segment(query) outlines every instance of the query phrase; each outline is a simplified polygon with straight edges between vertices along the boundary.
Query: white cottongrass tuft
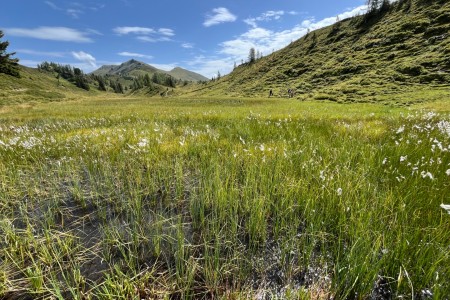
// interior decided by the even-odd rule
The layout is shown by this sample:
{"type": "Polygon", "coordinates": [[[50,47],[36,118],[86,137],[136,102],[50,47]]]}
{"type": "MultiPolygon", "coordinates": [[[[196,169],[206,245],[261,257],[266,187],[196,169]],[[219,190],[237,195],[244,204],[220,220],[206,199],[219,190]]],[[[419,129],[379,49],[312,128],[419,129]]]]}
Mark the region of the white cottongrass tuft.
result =
{"type": "Polygon", "coordinates": [[[450,204],[442,204],[439,206],[445,210],[450,214],[450,204]]]}
{"type": "Polygon", "coordinates": [[[429,172],[422,171],[421,174],[422,178],[427,178],[427,177],[431,179],[432,180],[434,179],[433,175],[429,172]]]}
{"type": "Polygon", "coordinates": [[[337,191],[337,195],[340,196],[341,196],[343,192],[342,188],[338,188],[337,191]]]}
{"type": "Polygon", "coordinates": [[[147,146],[149,142],[148,139],[144,138],[142,139],[138,142],[138,146],[142,148],[147,146]]]}

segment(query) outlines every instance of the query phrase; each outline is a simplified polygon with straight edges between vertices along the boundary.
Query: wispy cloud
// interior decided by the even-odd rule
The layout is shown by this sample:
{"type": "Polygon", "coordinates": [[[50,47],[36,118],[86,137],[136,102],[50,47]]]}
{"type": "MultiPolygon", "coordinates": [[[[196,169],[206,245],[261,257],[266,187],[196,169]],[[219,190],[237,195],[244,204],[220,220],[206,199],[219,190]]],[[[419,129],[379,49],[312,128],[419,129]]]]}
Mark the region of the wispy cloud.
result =
{"type": "Polygon", "coordinates": [[[120,35],[137,34],[151,34],[155,33],[155,30],[151,28],[141,27],[117,27],[113,29],[113,32],[120,35]]]}
{"type": "Polygon", "coordinates": [[[51,7],[52,9],[56,10],[60,10],[62,11],[63,9],[59,7],[54,3],[50,1],[45,1],[44,3],[51,7]]]}
{"type": "Polygon", "coordinates": [[[228,72],[232,69],[234,62],[232,58],[230,57],[221,58],[217,57],[209,57],[201,55],[196,57],[192,60],[187,62],[190,70],[197,73],[201,74],[206,77],[212,78],[212,77],[216,76],[219,70],[222,74],[224,71],[228,72]]]}
{"type": "Polygon", "coordinates": [[[45,40],[60,41],[69,42],[84,43],[93,42],[93,40],[89,37],[89,33],[70,28],[64,27],[49,27],[43,26],[36,28],[5,28],[4,30],[8,35],[22,37],[32,38],[45,40]]]}
{"type": "Polygon", "coordinates": [[[191,49],[195,46],[191,43],[184,43],[180,45],[182,46],[182,47],[186,49],[191,49]]]}
{"type": "Polygon", "coordinates": [[[166,36],[173,36],[175,35],[173,30],[172,29],[164,28],[160,28],[158,31],[159,34],[166,36]]]}
{"type": "Polygon", "coordinates": [[[79,61],[80,61],[94,68],[97,68],[96,59],[92,55],[87,53],[83,51],[78,51],[80,52],[72,52],[72,56],[79,61]]]}
{"type": "Polygon", "coordinates": [[[219,7],[212,10],[212,13],[207,14],[206,19],[203,24],[205,27],[209,27],[215,25],[216,25],[227,22],[233,22],[237,20],[237,17],[231,13],[228,9],[223,7],[219,7]]]}
{"type": "Polygon", "coordinates": [[[88,7],[78,2],[75,2],[63,3],[63,6],[60,6],[51,1],[44,1],[44,3],[54,10],[64,12],[71,17],[75,19],[77,19],[83,14],[87,11],[97,12],[99,10],[105,7],[105,5],[103,4],[92,4],[92,5],[88,7]]]}
{"type": "Polygon", "coordinates": [[[70,16],[75,19],[78,19],[80,15],[84,13],[85,12],[80,9],[70,8],[66,10],[66,13],[70,16]]]}
{"type": "Polygon", "coordinates": [[[25,54],[39,56],[58,57],[64,57],[65,55],[65,53],[61,52],[55,52],[39,51],[28,49],[19,49],[15,51],[20,54],[25,54]]]}
{"type": "Polygon", "coordinates": [[[253,18],[248,18],[244,20],[244,22],[253,27],[258,27],[257,23],[260,22],[267,22],[280,19],[285,15],[297,15],[298,13],[294,11],[292,11],[286,12],[282,10],[276,11],[271,10],[261,14],[260,16],[253,18]]]}
{"type": "Polygon", "coordinates": [[[170,37],[175,36],[174,30],[167,28],[162,28],[156,29],[145,27],[141,27],[125,26],[123,27],[117,27],[113,29],[113,32],[121,36],[124,35],[136,35],[136,39],[146,42],[152,42],[171,41],[170,37]]]}
{"type": "Polygon", "coordinates": [[[126,52],[122,52],[118,53],[118,55],[128,57],[132,57],[141,58],[152,59],[153,57],[154,56],[137,53],[129,52],[124,51],[126,52]]]}

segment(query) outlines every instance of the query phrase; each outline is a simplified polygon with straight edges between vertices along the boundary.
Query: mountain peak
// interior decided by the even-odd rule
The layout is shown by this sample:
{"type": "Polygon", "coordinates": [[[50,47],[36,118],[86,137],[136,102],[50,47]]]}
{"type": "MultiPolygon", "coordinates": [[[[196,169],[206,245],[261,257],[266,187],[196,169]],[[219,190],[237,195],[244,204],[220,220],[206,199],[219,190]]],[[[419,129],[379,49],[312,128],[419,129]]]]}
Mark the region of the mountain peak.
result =
{"type": "Polygon", "coordinates": [[[119,65],[109,66],[103,66],[98,69],[92,73],[96,75],[123,76],[130,77],[134,77],[141,76],[147,74],[161,73],[170,75],[178,80],[197,81],[203,81],[208,79],[201,75],[194,72],[183,69],[184,68],[176,67],[170,71],[166,71],[158,69],[146,63],[139,61],[135,59],[131,59],[119,65]]]}
{"type": "Polygon", "coordinates": [[[127,61],[121,64],[124,65],[131,65],[136,64],[138,65],[142,65],[146,64],[142,62],[134,59],[131,59],[127,61]]]}

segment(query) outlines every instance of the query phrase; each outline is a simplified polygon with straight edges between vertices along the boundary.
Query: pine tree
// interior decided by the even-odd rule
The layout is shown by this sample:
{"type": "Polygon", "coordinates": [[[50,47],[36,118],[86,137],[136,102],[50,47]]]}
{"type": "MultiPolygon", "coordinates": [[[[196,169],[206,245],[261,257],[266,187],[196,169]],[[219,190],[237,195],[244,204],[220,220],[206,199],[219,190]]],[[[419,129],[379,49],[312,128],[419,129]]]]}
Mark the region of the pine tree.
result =
{"type": "Polygon", "coordinates": [[[255,48],[252,47],[249,51],[249,55],[248,59],[249,63],[251,63],[255,62],[256,58],[256,53],[255,48]]]}
{"type": "Polygon", "coordinates": [[[123,85],[119,82],[117,82],[116,88],[117,88],[115,92],[118,93],[119,93],[123,94],[124,92],[123,85]]]}
{"type": "MultiPolygon", "coordinates": [[[[6,49],[9,45],[9,41],[1,42],[1,39],[0,41],[0,73],[2,73],[13,76],[18,77],[20,77],[20,75],[18,67],[18,62],[19,60],[17,58],[13,59],[9,57],[15,55],[15,53],[6,53],[6,49]]],[[[0,29],[0,39],[5,35],[3,33],[0,29]]]]}
{"type": "Polygon", "coordinates": [[[105,91],[107,90],[106,87],[104,79],[100,76],[98,76],[97,79],[99,86],[99,90],[101,91],[105,91]]]}
{"type": "Polygon", "coordinates": [[[144,84],[145,86],[150,87],[151,85],[151,79],[148,73],[146,73],[144,77],[144,84]]]}

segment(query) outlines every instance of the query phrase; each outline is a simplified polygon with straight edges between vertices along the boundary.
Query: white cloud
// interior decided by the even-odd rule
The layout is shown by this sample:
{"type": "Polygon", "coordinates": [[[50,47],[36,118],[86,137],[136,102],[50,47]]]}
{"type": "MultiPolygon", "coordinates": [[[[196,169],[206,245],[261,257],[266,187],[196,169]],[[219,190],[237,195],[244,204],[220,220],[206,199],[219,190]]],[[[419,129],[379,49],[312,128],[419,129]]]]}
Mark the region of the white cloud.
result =
{"type": "Polygon", "coordinates": [[[92,55],[82,51],[78,51],[80,52],[72,52],[73,57],[78,60],[94,68],[97,68],[96,60],[92,55]]]}
{"type": "Polygon", "coordinates": [[[152,42],[171,41],[170,37],[175,36],[174,30],[167,28],[160,28],[156,30],[152,28],[144,27],[133,27],[127,26],[125,27],[117,27],[113,29],[113,33],[114,32],[119,35],[126,35],[131,34],[136,35],[136,39],[146,42],[152,42]]]}
{"type": "Polygon", "coordinates": [[[257,27],[257,22],[262,22],[262,21],[266,22],[274,20],[277,20],[282,19],[280,18],[286,14],[293,15],[299,14],[298,13],[294,11],[286,12],[281,10],[279,11],[269,11],[265,12],[258,17],[245,19],[244,22],[253,27],[257,27]]]}
{"type": "Polygon", "coordinates": [[[268,38],[271,36],[272,32],[263,28],[252,28],[252,29],[242,35],[243,38],[254,40],[268,38]]]}
{"type": "Polygon", "coordinates": [[[182,46],[182,47],[186,49],[191,49],[195,46],[191,43],[184,43],[180,45],[182,46]]]}
{"type": "Polygon", "coordinates": [[[141,58],[152,59],[153,57],[154,56],[137,53],[129,52],[124,51],[126,52],[122,52],[118,53],[118,55],[128,57],[134,57],[141,58]]]}
{"type": "Polygon", "coordinates": [[[15,51],[20,54],[24,54],[40,56],[59,57],[64,57],[65,55],[64,53],[60,52],[55,52],[39,51],[28,49],[19,49],[15,51]]]}
{"type": "Polygon", "coordinates": [[[80,14],[81,14],[85,13],[83,11],[79,9],[70,8],[66,10],[66,13],[70,16],[75,19],[78,19],[80,14]]]}
{"type": "Polygon", "coordinates": [[[159,37],[155,38],[148,36],[139,36],[135,38],[137,39],[144,42],[152,42],[152,43],[156,42],[160,42],[171,41],[171,39],[167,37],[159,37]]]}
{"type": "Polygon", "coordinates": [[[187,62],[190,70],[197,73],[202,75],[208,78],[216,77],[218,71],[223,74],[224,70],[228,72],[233,68],[234,62],[231,57],[221,58],[213,57],[197,56],[194,60],[187,62]]]}
{"type": "Polygon", "coordinates": [[[156,42],[158,41],[154,38],[147,36],[139,36],[135,38],[137,39],[144,42],[156,42]]]}
{"type": "Polygon", "coordinates": [[[7,34],[13,36],[33,38],[37,39],[59,41],[72,42],[83,43],[92,42],[93,40],[89,37],[87,32],[83,32],[75,29],[64,27],[47,27],[44,26],[30,29],[26,28],[9,28],[3,29],[7,34]]]}
{"type": "Polygon", "coordinates": [[[173,36],[175,35],[173,30],[172,29],[164,28],[160,28],[158,31],[158,33],[162,34],[160,35],[169,36],[173,36]]]}
{"type": "Polygon", "coordinates": [[[120,35],[135,34],[139,34],[143,35],[156,33],[155,32],[155,30],[151,28],[141,27],[117,27],[113,29],[114,32],[120,35]]]}
{"type": "Polygon", "coordinates": [[[231,13],[228,9],[223,7],[219,7],[212,10],[213,14],[207,14],[206,19],[203,24],[206,27],[208,27],[226,22],[233,22],[237,20],[237,17],[231,13]]]}

